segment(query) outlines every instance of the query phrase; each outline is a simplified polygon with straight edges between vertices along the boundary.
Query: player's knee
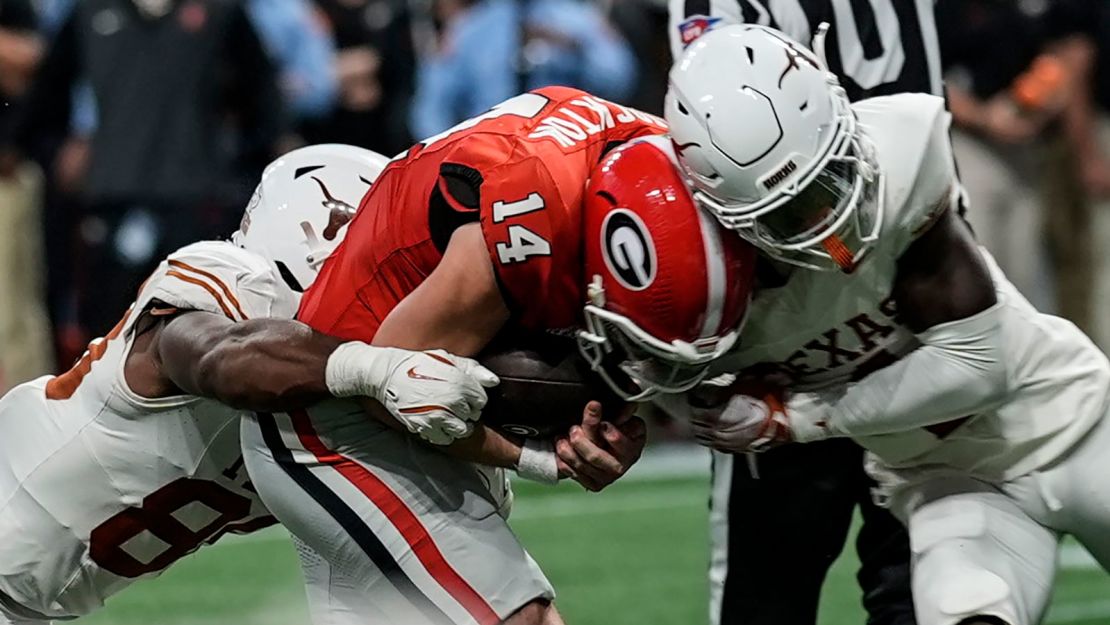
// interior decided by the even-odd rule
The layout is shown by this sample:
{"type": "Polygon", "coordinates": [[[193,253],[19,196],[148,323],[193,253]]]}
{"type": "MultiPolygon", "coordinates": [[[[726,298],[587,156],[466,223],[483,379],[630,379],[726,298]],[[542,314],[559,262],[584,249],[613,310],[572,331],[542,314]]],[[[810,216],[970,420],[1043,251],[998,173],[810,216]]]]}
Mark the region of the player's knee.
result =
{"type": "Polygon", "coordinates": [[[1015,620],[1018,612],[1010,585],[1000,576],[985,570],[949,570],[947,579],[938,579],[927,585],[915,584],[914,595],[919,614],[919,621],[928,624],[981,625],[1022,625],[1015,620]]]}
{"type": "Polygon", "coordinates": [[[503,621],[501,625],[565,625],[554,605],[545,599],[535,599],[527,604],[503,621]]]}
{"type": "Polygon", "coordinates": [[[1021,601],[1006,572],[1009,568],[1005,553],[998,551],[994,541],[988,534],[988,520],[995,511],[981,502],[962,497],[945,497],[921,507],[912,514],[909,531],[914,560],[912,575],[913,596],[920,625],[1024,625],[1028,625],[1020,616],[1025,613],[1021,601]]]}

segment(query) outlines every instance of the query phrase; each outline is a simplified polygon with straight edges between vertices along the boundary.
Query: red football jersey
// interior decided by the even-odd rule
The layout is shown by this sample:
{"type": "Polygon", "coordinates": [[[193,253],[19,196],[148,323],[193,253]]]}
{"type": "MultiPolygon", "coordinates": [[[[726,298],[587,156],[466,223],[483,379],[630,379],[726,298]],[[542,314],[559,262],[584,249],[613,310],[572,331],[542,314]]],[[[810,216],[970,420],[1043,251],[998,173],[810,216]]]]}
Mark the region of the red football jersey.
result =
{"type": "Polygon", "coordinates": [[[298,318],[318,330],[348,340],[370,341],[389,312],[424,280],[438,264],[455,227],[479,221],[505,301],[519,324],[529,329],[557,329],[575,326],[584,301],[582,200],[590,172],[610,148],[636,137],[665,132],[665,124],[659,118],[597,98],[580,90],[552,86],[522,94],[411,148],[383,171],[362,202],[343,242],[324,266],[316,282],[303,298],[298,318]]]}

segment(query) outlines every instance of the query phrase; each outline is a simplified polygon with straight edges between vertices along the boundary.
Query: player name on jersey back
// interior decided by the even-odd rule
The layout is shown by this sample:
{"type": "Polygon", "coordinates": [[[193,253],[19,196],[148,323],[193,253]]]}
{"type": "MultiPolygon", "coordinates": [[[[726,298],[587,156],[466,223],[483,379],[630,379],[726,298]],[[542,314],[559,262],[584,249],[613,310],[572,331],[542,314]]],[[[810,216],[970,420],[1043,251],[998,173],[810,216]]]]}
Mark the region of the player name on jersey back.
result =
{"type": "Polygon", "coordinates": [[[644,112],[600,99],[592,96],[584,96],[572,100],[540,119],[527,138],[532,139],[551,138],[566,148],[572,148],[578,143],[602,132],[623,125],[639,122],[651,124],[665,130],[667,126],[662,119],[644,112]]]}

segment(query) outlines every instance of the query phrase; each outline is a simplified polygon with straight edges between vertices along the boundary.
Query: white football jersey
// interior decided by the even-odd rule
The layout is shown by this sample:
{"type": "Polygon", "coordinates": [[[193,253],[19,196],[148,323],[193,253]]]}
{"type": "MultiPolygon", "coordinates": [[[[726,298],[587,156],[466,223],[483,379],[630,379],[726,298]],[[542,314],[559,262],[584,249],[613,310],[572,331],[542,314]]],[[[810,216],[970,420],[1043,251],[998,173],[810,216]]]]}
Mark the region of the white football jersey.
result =
{"type": "Polygon", "coordinates": [[[144,286],[130,312],[106,338],[97,340],[72,370],[60,376],[41,378],[18,387],[0,399],[0,537],[0,612],[55,618],[81,616],[101,606],[105,599],[140,578],[158,575],[174,562],[227,533],[244,533],[274,523],[251,486],[240,456],[239,413],[217,402],[192,396],[146,399],[131,392],[123,376],[123,365],[132,343],[134,323],[146,310],[171,308],[208,311],[237,320],[265,317],[293,318],[298,301],[287,289],[279,289],[269,262],[225,242],[204,242],[185,247],[164,260],[144,286]]]}
{"type": "MultiPolygon", "coordinates": [[[[928,228],[946,206],[954,206],[959,187],[953,167],[948,131],[950,117],[941,98],[920,94],[904,94],[864,100],[852,106],[874,146],[885,175],[885,207],[880,238],[853,274],[795,269],[784,286],[757,291],[737,350],[720,369],[778,378],[797,390],[835,390],[862,379],[920,346],[914,334],[900,322],[892,294],[898,259],[919,234],[928,228]]],[[[1010,479],[1049,463],[1068,450],[1105,413],[1110,387],[1110,368],[1104,355],[1069,321],[1038,313],[1012,286],[990,256],[984,252],[1000,301],[1017,311],[1003,327],[1010,352],[1023,354],[1019,361],[1007,363],[1010,391],[1004,403],[991,411],[923,429],[858,439],[889,467],[941,464],[990,480],[1010,479]]]]}

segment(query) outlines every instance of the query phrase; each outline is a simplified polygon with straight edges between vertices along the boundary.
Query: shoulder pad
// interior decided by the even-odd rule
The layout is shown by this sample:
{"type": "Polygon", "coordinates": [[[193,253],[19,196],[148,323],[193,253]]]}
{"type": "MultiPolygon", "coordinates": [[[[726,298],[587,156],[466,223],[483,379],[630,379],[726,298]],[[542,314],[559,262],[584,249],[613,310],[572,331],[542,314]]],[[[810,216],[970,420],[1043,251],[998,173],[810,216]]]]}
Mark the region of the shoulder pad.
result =
{"type": "Polygon", "coordinates": [[[144,286],[136,303],[137,309],[142,309],[152,300],[158,300],[180,309],[201,310],[224,315],[236,321],[254,318],[281,317],[293,318],[298,303],[295,294],[283,286],[273,266],[265,258],[226,242],[211,241],[193,244],[178,250],[165,259],[144,286]]]}
{"type": "Polygon", "coordinates": [[[949,133],[951,117],[945,108],[943,98],[917,93],[869,98],[853,105],[862,127],[875,147],[877,159],[885,178],[885,208],[882,234],[884,245],[896,258],[949,207],[953,206],[959,191],[949,133]]]}

